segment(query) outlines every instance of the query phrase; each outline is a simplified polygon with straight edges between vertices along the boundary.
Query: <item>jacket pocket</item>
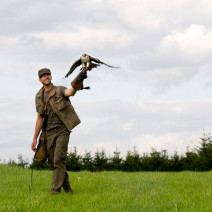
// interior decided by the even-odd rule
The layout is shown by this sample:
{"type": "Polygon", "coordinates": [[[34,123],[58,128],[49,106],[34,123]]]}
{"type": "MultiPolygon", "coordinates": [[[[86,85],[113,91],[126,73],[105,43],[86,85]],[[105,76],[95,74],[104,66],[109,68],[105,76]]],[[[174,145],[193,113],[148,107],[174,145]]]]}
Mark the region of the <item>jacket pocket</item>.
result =
{"type": "Polygon", "coordinates": [[[64,99],[63,98],[59,98],[61,99],[58,99],[54,102],[58,110],[62,110],[66,108],[67,105],[66,104],[64,99]]]}

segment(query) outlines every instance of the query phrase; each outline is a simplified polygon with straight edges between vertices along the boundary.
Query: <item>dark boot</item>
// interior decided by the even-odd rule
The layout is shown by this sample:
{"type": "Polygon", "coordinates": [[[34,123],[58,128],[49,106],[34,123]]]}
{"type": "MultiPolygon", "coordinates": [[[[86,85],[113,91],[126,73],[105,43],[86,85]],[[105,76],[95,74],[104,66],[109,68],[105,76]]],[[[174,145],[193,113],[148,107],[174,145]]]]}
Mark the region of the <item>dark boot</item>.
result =
{"type": "Polygon", "coordinates": [[[70,185],[66,187],[64,187],[64,191],[67,193],[73,194],[73,191],[71,187],[70,186],[70,185]]]}

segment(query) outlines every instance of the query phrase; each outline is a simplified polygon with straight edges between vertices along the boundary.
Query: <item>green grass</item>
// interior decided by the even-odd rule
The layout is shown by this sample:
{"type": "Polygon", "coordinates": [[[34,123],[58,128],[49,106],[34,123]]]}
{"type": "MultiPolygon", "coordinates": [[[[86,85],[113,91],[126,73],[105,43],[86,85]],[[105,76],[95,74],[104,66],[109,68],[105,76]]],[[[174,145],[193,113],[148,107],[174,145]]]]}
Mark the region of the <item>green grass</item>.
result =
{"type": "Polygon", "coordinates": [[[90,211],[193,211],[212,211],[212,172],[181,172],[177,173],[167,172],[140,172],[136,173],[116,172],[100,172],[96,173],[86,172],[70,172],[69,174],[72,187],[74,191],[73,195],[67,194],[62,191],[60,195],[51,195],[49,192],[51,181],[52,171],[34,171],[33,184],[31,191],[29,189],[31,170],[15,167],[7,167],[0,165],[0,211],[90,211]]]}

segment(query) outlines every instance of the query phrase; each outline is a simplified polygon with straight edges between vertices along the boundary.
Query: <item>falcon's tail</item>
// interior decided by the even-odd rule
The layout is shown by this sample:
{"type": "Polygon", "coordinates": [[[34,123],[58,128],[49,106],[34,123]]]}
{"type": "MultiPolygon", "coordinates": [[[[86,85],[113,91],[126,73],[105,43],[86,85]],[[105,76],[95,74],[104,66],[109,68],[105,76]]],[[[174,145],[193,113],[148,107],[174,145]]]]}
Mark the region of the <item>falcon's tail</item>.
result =
{"type": "Polygon", "coordinates": [[[105,63],[102,63],[105,65],[111,68],[119,68],[121,67],[117,67],[109,65],[105,63]]]}

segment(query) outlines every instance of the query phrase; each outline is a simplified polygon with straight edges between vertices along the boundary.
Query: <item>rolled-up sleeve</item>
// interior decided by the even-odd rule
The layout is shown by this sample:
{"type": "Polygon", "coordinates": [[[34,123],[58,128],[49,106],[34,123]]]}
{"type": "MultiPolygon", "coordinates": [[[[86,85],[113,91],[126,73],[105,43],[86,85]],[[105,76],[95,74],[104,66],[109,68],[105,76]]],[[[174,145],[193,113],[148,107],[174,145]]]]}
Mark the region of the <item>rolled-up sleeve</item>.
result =
{"type": "Polygon", "coordinates": [[[65,96],[65,90],[68,88],[64,86],[61,86],[61,93],[64,98],[68,99],[70,97],[65,96]]]}

